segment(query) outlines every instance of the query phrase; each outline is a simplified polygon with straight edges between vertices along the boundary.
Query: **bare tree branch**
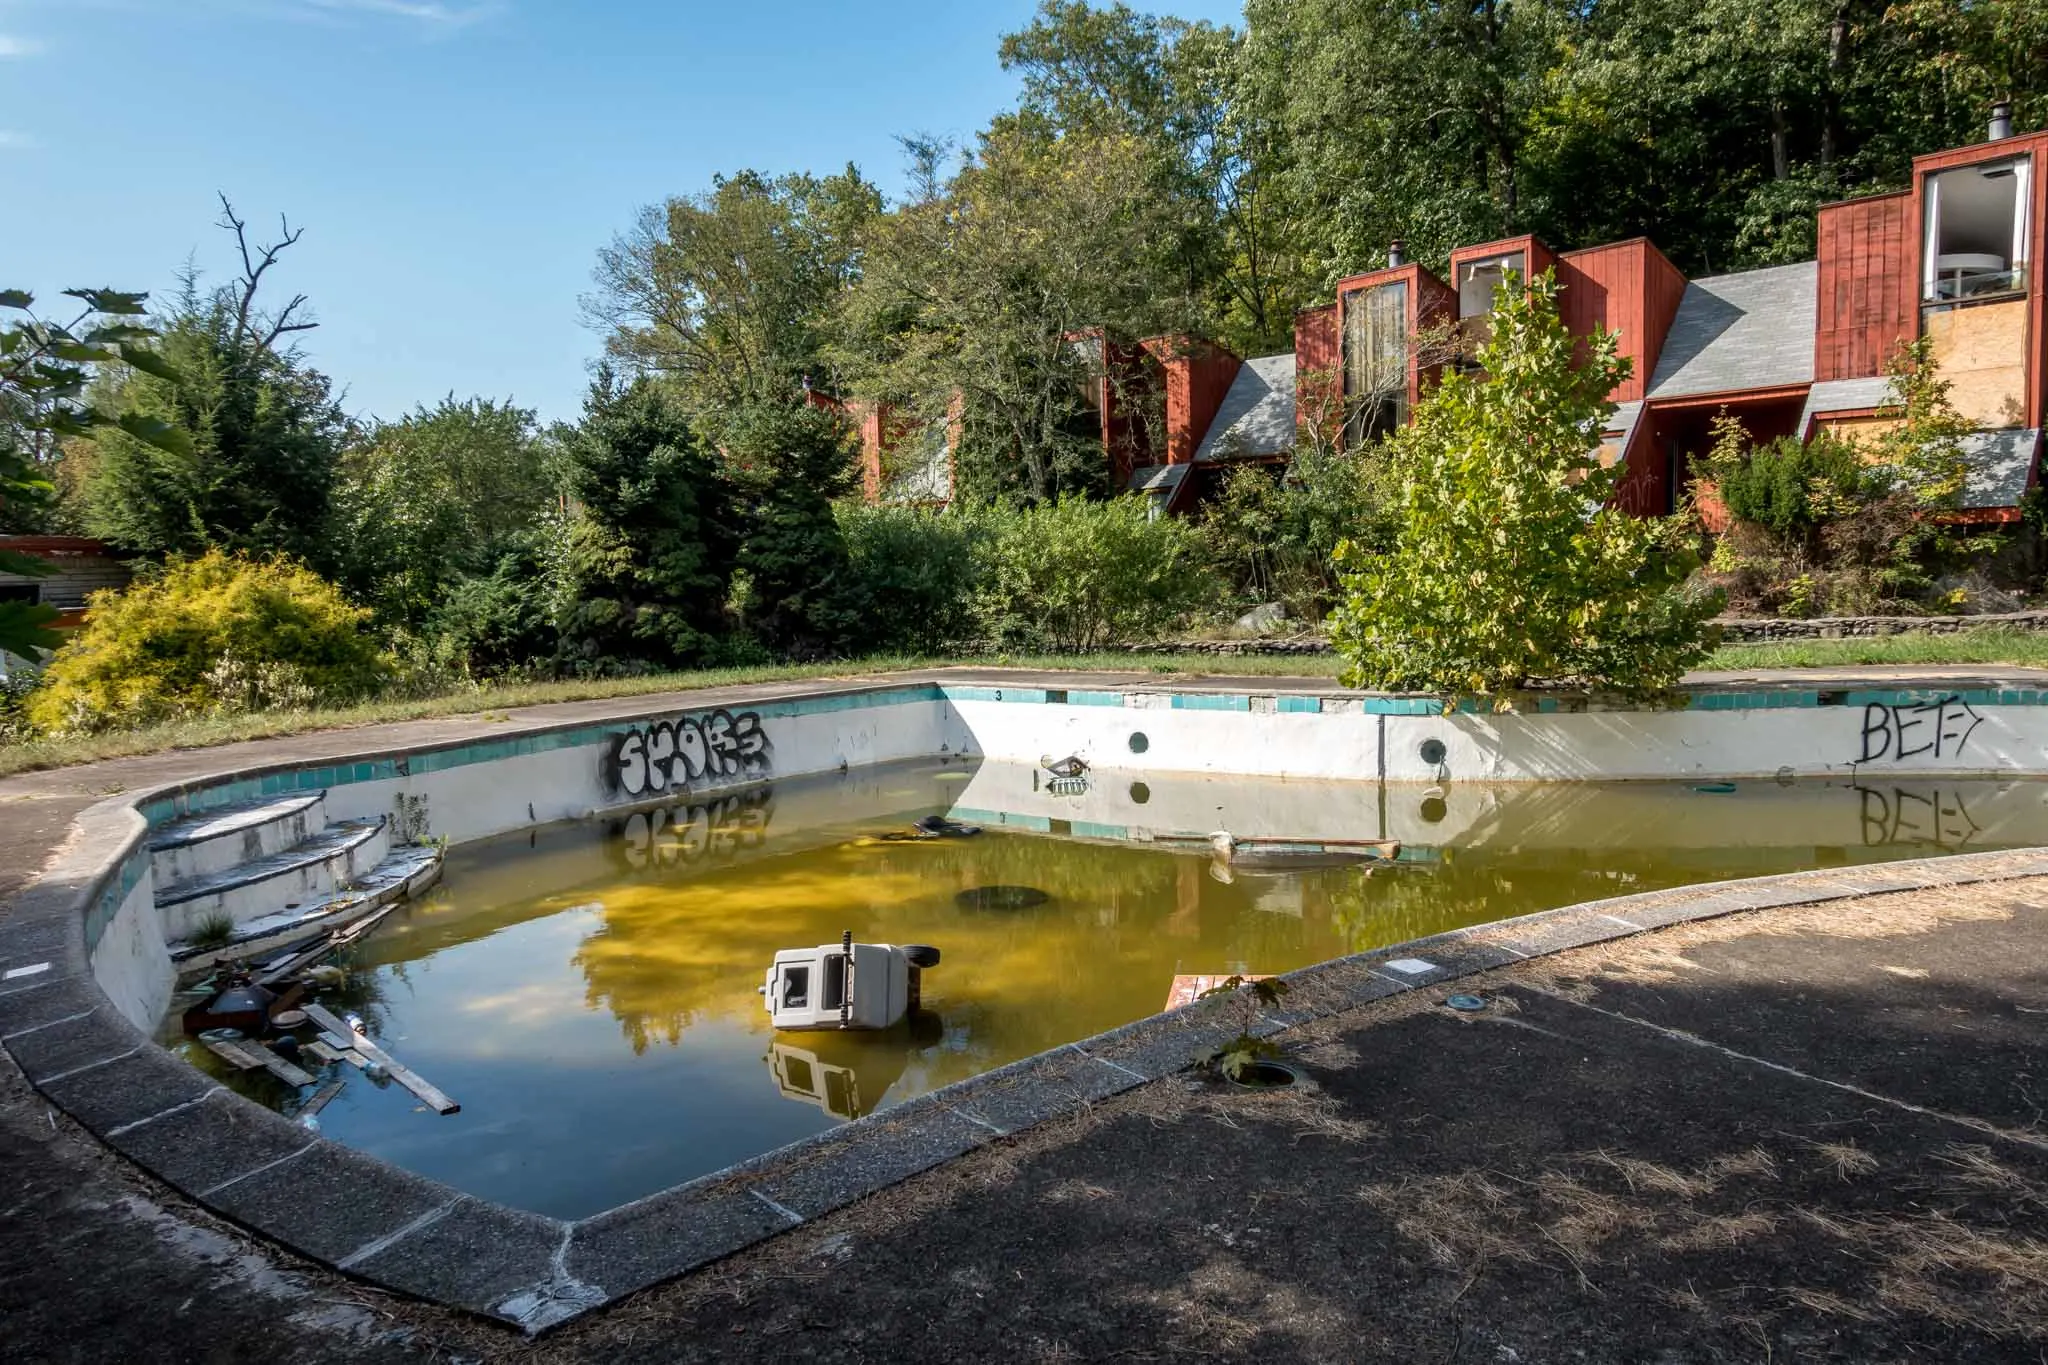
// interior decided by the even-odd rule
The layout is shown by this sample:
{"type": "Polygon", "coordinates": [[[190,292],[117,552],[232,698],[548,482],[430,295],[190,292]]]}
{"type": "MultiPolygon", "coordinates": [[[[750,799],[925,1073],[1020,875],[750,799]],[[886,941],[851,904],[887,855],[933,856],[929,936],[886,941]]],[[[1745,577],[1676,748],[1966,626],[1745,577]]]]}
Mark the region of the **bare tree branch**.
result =
{"type": "MultiPolygon", "coordinates": [[[[245,222],[237,216],[224,192],[219,195],[224,215],[219,226],[235,234],[244,272],[237,282],[236,317],[233,345],[239,347],[250,335],[253,319],[261,325],[254,312],[254,303],[263,276],[275,263],[283,251],[296,244],[304,234],[304,229],[292,230],[285,215],[280,214],[280,236],[276,243],[251,249],[248,239],[245,222]]],[[[290,315],[308,301],[304,295],[297,295],[273,320],[257,349],[268,350],[282,334],[313,329],[316,322],[290,323],[290,315]]]]}

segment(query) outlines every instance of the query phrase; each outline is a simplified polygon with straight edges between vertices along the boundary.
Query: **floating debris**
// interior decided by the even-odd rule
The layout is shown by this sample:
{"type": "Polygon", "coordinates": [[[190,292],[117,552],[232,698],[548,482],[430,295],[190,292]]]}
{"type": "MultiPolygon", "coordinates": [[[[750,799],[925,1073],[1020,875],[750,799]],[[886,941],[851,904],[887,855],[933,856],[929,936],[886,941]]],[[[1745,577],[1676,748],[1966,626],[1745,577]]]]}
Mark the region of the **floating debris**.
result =
{"type": "Polygon", "coordinates": [[[963,909],[1009,911],[1028,909],[1047,903],[1051,898],[1045,891],[1032,887],[1012,885],[992,885],[971,888],[959,892],[955,898],[956,904],[963,909]]]}
{"type": "Polygon", "coordinates": [[[1451,1009],[1463,1012],[1482,1012],[1487,1006],[1487,1002],[1483,997],[1465,993],[1458,993],[1447,996],[1444,1002],[1451,1009]]]}
{"type": "Polygon", "coordinates": [[[776,1030],[888,1030],[921,1008],[921,970],[939,965],[940,949],[926,945],[855,943],[849,930],[839,943],[778,951],[759,990],[776,1030]]]}
{"type": "Polygon", "coordinates": [[[908,831],[890,831],[856,840],[857,845],[920,842],[944,839],[973,837],[982,833],[981,827],[962,823],[941,815],[931,815],[920,818],[908,831]]]}
{"type": "Polygon", "coordinates": [[[345,1022],[320,1005],[310,1003],[305,1007],[308,1015],[328,1036],[325,1040],[327,1046],[337,1051],[352,1051],[364,1058],[364,1073],[374,1079],[383,1071],[441,1115],[459,1112],[458,1103],[393,1058],[368,1039],[357,1016],[350,1014],[345,1022]]]}
{"type": "Polygon", "coordinates": [[[1240,839],[1225,830],[1210,835],[1209,843],[1217,862],[1244,870],[1301,871],[1350,866],[1364,863],[1390,862],[1398,858],[1402,846],[1398,840],[1316,840],[1240,839]]]}

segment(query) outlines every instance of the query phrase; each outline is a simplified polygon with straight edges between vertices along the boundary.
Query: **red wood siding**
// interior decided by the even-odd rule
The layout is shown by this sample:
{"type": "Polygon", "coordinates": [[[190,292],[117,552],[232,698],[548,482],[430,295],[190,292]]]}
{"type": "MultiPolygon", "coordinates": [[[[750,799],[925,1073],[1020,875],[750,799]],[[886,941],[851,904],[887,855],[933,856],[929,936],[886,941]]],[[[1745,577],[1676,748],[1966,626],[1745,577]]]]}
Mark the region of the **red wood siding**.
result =
{"type": "Polygon", "coordinates": [[[1583,336],[1602,326],[1617,335],[1617,352],[1632,361],[1631,374],[1608,395],[1615,402],[1638,401],[1643,397],[1686,285],[1684,277],[1648,239],[1637,239],[1566,253],[1559,258],[1560,312],[1569,330],[1583,336]]]}
{"type": "Polygon", "coordinates": [[[1818,213],[1819,273],[1815,373],[1816,382],[1879,376],[1896,345],[1915,335],[1914,297],[1917,275],[1917,234],[1908,223],[1914,196],[1903,192],[1824,206],[1818,213]]]}
{"type": "MultiPolygon", "coordinates": [[[[1411,338],[1421,330],[1457,316],[1457,292],[1417,264],[1409,263],[1340,280],[1337,289],[1338,301],[1331,313],[1332,342],[1330,355],[1333,370],[1342,366],[1337,330],[1346,296],[1398,280],[1407,283],[1407,331],[1411,338]]],[[[1433,384],[1442,366],[1418,367],[1412,346],[1409,359],[1408,400],[1411,411],[1420,398],[1425,384],[1433,384]]],[[[1297,372],[1304,362],[1297,340],[1297,372]]]]}
{"type": "Polygon", "coordinates": [[[1186,338],[1157,338],[1143,344],[1146,351],[1160,366],[1165,393],[1166,464],[1190,463],[1243,363],[1241,359],[1223,347],[1186,338]]]}
{"type": "MultiPolygon", "coordinates": [[[[1456,319],[1458,312],[1458,296],[1455,288],[1416,266],[1416,274],[1411,288],[1409,329],[1411,337],[1422,331],[1456,319]]],[[[1441,375],[1443,362],[1420,366],[1411,349],[1409,398],[1411,413],[1427,389],[1434,388],[1441,375]]]]}
{"type": "Polygon", "coordinates": [[[1298,425],[1307,423],[1319,414],[1323,415],[1329,428],[1325,435],[1334,438],[1341,427],[1341,383],[1337,305],[1332,303],[1297,312],[1295,323],[1295,339],[1298,425]]]}
{"type": "Polygon", "coordinates": [[[1099,384],[1099,410],[1102,442],[1109,461],[1113,491],[1126,488],[1132,469],[1157,463],[1153,426],[1145,407],[1157,403],[1165,379],[1148,343],[1106,343],[1104,351],[1105,374],[1099,384]]]}

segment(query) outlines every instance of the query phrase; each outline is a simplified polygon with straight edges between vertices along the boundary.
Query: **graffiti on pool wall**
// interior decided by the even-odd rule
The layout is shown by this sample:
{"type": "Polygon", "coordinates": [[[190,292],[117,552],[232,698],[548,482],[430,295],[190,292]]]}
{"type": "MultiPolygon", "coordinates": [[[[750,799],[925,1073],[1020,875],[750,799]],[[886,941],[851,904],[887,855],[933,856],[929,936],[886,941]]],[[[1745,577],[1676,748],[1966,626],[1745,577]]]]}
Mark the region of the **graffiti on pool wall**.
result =
{"type": "Polygon", "coordinates": [[[688,866],[725,861],[764,842],[773,813],[773,789],[765,787],[716,799],[633,814],[615,826],[626,863],[632,868],[688,866]]]}
{"type": "Polygon", "coordinates": [[[1946,851],[1966,847],[1979,831],[1959,792],[1935,788],[1923,793],[1896,787],[1885,788],[1858,786],[1863,843],[1867,847],[1901,845],[1932,846],[1946,851]]]}
{"type": "Polygon", "coordinates": [[[700,715],[652,722],[621,733],[606,750],[603,775],[609,790],[633,798],[689,789],[697,784],[767,776],[771,771],[771,747],[757,713],[717,710],[700,715]]]}
{"type": "Polygon", "coordinates": [[[1957,695],[1951,695],[1934,701],[1908,704],[1869,703],[1864,708],[1857,763],[1900,762],[1925,755],[1937,759],[1959,756],[1983,717],[1957,695]]]}

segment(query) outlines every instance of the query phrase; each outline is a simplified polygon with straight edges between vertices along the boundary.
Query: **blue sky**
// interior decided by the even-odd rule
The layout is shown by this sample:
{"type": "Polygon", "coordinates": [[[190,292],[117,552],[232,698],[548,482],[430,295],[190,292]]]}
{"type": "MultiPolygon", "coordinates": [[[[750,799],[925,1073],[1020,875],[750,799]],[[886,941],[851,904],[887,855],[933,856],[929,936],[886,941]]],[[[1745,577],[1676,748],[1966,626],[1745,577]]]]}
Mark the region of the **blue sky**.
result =
{"type": "MultiPolygon", "coordinates": [[[[835,170],[851,159],[892,193],[902,184],[896,133],[971,134],[1014,98],[1016,83],[996,62],[997,37],[1029,20],[1034,0],[727,0],[0,0],[0,287],[29,287],[48,301],[65,286],[169,289],[188,256],[215,278],[231,274],[231,239],[212,228],[224,190],[256,233],[269,233],[282,210],[307,234],[265,282],[275,304],[304,291],[322,325],[303,339],[312,360],[344,387],[350,412],[391,416],[447,393],[511,397],[550,418],[575,416],[598,340],[577,314],[597,249],[630,223],[638,205],[707,188],[713,174],[738,168],[835,170]]],[[[1236,22],[1238,0],[1177,0],[1154,7],[1191,18],[1236,22]]]]}

